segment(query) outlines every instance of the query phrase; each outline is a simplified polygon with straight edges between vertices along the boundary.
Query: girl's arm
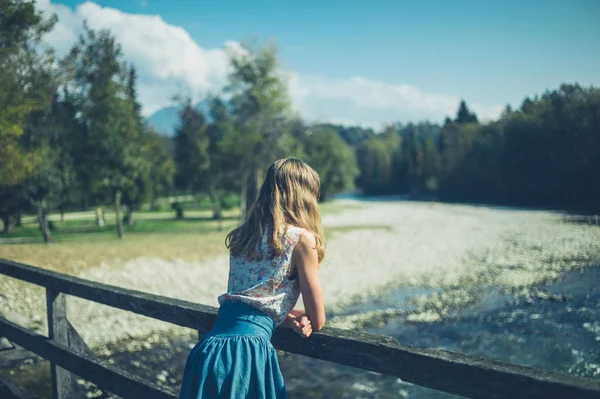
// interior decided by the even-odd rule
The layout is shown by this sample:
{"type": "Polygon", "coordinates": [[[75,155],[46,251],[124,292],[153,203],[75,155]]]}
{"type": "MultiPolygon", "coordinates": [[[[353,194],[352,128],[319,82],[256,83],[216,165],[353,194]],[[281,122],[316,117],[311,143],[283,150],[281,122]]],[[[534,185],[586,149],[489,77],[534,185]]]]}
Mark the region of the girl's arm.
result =
{"type": "MultiPolygon", "coordinates": [[[[306,230],[301,236],[292,253],[292,261],[298,273],[299,282],[305,308],[305,313],[311,323],[313,331],[319,331],[324,325],[326,320],[322,289],[320,283],[318,274],[319,266],[315,236],[306,230]]],[[[294,309],[292,312],[301,310],[294,309]]]]}

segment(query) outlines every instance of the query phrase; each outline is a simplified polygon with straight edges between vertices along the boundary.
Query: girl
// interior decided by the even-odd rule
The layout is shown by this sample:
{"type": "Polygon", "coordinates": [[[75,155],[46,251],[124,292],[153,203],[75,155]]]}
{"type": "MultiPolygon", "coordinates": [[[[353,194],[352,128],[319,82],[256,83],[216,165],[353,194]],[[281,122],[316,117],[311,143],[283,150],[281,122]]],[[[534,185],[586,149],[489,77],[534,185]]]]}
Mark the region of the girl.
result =
{"type": "Polygon", "coordinates": [[[246,222],[228,234],[226,244],[230,252],[230,266],[227,292],[218,297],[220,307],[214,327],[192,350],[187,359],[180,395],[180,399],[221,398],[286,398],[287,394],[274,349],[270,341],[274,329],[279,325],[292,328],[304,338],[322,328],[326,320],[321,287],[318,277],[319,265],[324,256],[323,237],[318,201],[320,183],[318,174],[303,161],[293,158],[277,160],[269,168],[257,199],[246,222]],[[293,309],[301,291],[306,309],[293,309]]]}

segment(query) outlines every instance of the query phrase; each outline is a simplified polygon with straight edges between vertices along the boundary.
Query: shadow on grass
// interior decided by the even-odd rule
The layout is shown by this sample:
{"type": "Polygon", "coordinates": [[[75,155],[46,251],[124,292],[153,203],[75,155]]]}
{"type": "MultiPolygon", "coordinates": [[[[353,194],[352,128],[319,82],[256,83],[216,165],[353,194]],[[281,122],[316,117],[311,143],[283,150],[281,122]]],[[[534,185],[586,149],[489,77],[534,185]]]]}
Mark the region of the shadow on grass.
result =
{"type": "MultiPolygon", "coordinates": [[[[180,233],[201,234],[219,231],[219,221],[209,217],[191,217],[183,219],[167,219],[161,218],[136,220],[133,226],[123,225],[125,235],[140,235],[162,233],[180,233]]],[[[108,224],[104,226],[96,226],[93,221],[55,223],[51,233],[53,242],[59,242],[86,239],[111,239],[117,236],[117,229],[115,224],[108,224]]],[[[17,244],[44,243],[40,228],[32,224],[20,227],[9,233],[0,233],[0,245],[17,244]]],[[[223,231],[232,228],[239,218],[235,216],[224,216],[223,221],[223,231]]]]}

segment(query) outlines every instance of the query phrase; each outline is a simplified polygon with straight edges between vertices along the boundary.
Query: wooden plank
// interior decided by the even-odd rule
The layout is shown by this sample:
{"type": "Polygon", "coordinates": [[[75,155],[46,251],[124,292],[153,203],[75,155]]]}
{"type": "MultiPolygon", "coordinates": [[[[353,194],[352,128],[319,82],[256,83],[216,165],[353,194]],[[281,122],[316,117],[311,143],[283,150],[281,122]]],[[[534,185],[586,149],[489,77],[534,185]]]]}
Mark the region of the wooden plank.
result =
{"type": "MultiPolygon", "coordinates": [[[[67,320],[68,331],[69,343],[69,348],[74,351],[79,353],[87,355],[88,357],[95,358],[96,356],[76,330],[74,326],[67,320]]],[[[103,396],[110,397],[109,393],[101,387],[99,387],[100,391],[105,395],[103,396]]]]}
{"type": "MultiPolygon", "coordinates": [[[[0,352],[4,351],[5,350],[14,349],[14,345],[4,337],[0,337],[0,352]]],[[[1,313],[0,311],[0,316],[5,316],[1,313]]]]}
{"type": "Polygon", "coordinates": [[[37,397],[22,388],[16,384],[6,376],[0,375],[0,398],[5,399],[37,399],[37,397]]]}
{"type": "Polygon", "coordinates": [[[10,340],[50,361],[111,392],[123,398],[172,399],[178,398],[173,392],[108,364],[88,355],[79,353],[67,347],[26,329],[0,316],[0,332],[10,340]]]}
{"type": "Polygon", "coordinates": [[[122,288],[95,282],[22,264],[0,258],[0,273],[15,278],[45,287],[54,291],[75,296],[117,308],[130,311],[167,322],[205,332],[209,330],[214,323],[217,311],[215,307],[170,298],[122,288]]]}
{"type": "Polygon", "coordinates": [[[95,355],[79,334],[71,323],[67,319],[67,324],[69,344],[68,346],[73,350],[91,357],[94,357],[95,355]]]}
{"type": "Polygon", "coordinates": [[[24,362],[30,360],[36,362],[42,360],[37,355],[29,351],[18,346],[12,349],[8,349],[0,351],[0,369],[11,368],[16,367],[20,365],[24,362]]]}
{"type": "Polygon", "coordinates": [[[310,339],[295,339],[293,331],[279,328],[273,336],[273,343],[278,349],[314,358],[330,361],[398,377],[404,381],[430,388],[471,398],[503,398],[507,399],[522,398],[559,398],[600,399],[600,381],[582,378],[571,375],[523,366],[441,350],[411,348],[402,346],[394,338],[333,328],[326,328],[312,335],[310,339]]]}
{"type": "MultiPolygon", "coordinates": [[[[562,373],[552,372],[456,353],[430,349],[419,349],[401,346],[394,338],[326,327],[306,340],[288,329],[278,328],[273,337],[273,342],[276,348],[286,351],[398,377],[405,381],[431,388],[470,397],[503,398],[525,397],[530,398],[551,398],[557,392],[564,393],[564,398],[600,398],[600,381],[581,378],[562,373]]],[[[93,282],[0,259],[0,273],[101,303],[197,330],[201,334],[209,330],[215,322],[216,308],[93,282]]]]}
{"type": "MultiPolygon", "coordinates": [[[[7,368],[13,368],[18,366],[28,360],[36,362],[44,360],[34,353],[27,350],[15,344],[14,348],[4,349],[0,350],[0,369],[7,368]]],[[[68,337],[69,347],[75,351],[92,357],[96,355],[93,352],[78,333],[72,324],[67,319],[68,331],[68,337]]]]}
{"type": "MultiPolygon", "coordinates": [[[[51,289],[46,289],[46,300],[49,338],[57,343],[67,347],[69,346],[69,338],[66,303],[66,295],[51,289]]],[[[67,399],[73,397],[75,379],[69,371],[65,370],[58,366],[53,362],[51,362],[51,372],[52,394],[53,399],[67,399]]]]}

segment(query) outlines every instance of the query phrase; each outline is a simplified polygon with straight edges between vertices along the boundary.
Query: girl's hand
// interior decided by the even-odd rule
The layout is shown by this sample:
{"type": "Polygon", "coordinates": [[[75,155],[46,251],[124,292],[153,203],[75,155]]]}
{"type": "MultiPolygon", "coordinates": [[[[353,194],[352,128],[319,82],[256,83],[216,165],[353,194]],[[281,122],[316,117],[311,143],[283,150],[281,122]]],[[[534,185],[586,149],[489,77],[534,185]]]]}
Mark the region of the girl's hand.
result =
{"type": "Polygon", "coordinates": [[[301,336],[305,338],[307,338],[311,335],[312,331],[312,328],[310,320],[305,316],[301,316],[293,320],[293,330],[301,336]]]}

